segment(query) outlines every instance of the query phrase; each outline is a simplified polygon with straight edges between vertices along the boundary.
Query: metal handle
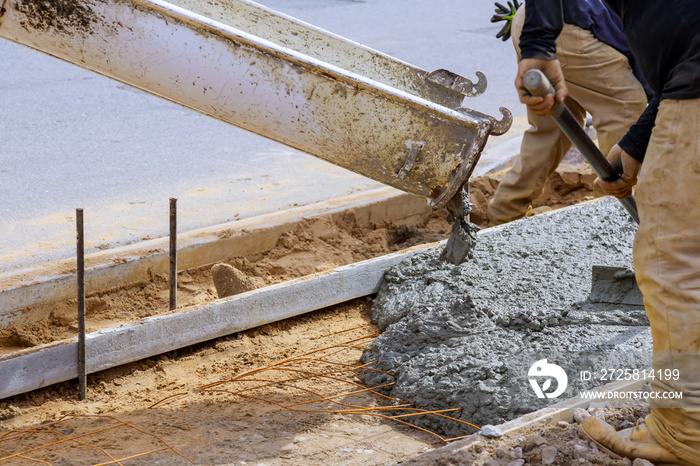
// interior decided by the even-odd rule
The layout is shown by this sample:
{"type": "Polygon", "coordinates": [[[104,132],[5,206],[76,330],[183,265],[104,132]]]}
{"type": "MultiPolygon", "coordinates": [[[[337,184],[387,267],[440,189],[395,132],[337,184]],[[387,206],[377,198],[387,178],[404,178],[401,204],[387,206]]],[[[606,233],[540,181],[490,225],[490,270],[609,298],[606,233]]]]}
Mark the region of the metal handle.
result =
{"type": "MultiPolygon", "coordinates": [[[[526,72],[523,78],[523,84],[527,91],[533,96],[544,97],[551,94],[552,96],[556,97],[556,92],[554,87],[540,70],[533,69],[526,72]]],[[[550,116],[560,116],[562,112],[566,107],[562,104],[555,104],[550,111],[550,116]]]]}
{"type": "MultiPolygon", "coordinates": [[[[612,166],[586,133],[575,118],[564,104],[555,104],[549,113],[562,131],[579,150],[601,179],[608,182],[615,181],[620,178],[620,173],[612,166]]],[[[555,90],[541,70],[528,70],[523,79],[523,85],[531,95],[543,97],[550,94],[556,96],[555,90]]],[[[638,224],[639,218],[636,203],[633,196],[619,200],[638,224]]]]}

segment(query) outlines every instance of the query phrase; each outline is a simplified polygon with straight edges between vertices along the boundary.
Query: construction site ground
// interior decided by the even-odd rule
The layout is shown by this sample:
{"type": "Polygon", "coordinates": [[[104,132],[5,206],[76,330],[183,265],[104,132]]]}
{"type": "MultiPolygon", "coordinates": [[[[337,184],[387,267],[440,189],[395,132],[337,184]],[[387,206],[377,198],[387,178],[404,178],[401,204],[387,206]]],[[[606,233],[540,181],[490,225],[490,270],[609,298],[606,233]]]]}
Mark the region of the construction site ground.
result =
{"type": "Polygon", "coordinates": [[[596,445],[583,439],[578,432],[578,425],[588,416],[596,416],[604,420],[619,430],[631,427],[638,421],[642,421],[649,413],[648,404],[637,401],[615,400],[617,401],[594,404],[588,409],[579,408],[565,420],[548,425],[542,424],[530,425],[506,434],[502,437],[490,439],[479,436],[471,444],[460,447],[456,444],[434,450],[403,463],[408,465],[463,466],[475,465],[490,466],[552,465],[579,465],[630,466],[633,462],[626,458],[614,458],[598,449],[596,445]]]}
{"type": "MultiPolygon", "coordinates": [[[[543,447],[557,448],[556,463],[629,464],[600,454],[577,438],[574,424],[564,423],[474,445],[457,455],[440,452],[447,440],[409,425],[380,408],[391,402],[363,389],[359,378],[361,349],[378,333],[368,314],[373,300],[370,296],[88,376],[87,401],[78,401],[76,382],[67,382],[0,401],[0,464],[33,464],[17,456],[3,460],[3,454],[26,452],[23,456],[55,464],[98,464],[128,458],[124,464],[250,464],[389,464],[411,460],[416,464],[542,464],[543,447]]],[[[280,282],[420,244],[443,240],[449,231],[442,212],[435,212],[426,223],[417,226],[383,225],[361,226],[349,212],[340,222],[322,218],[300,224],[293,232],[283,235],[275,248],[259,256],[233,259],[229,262],[260,286],[280,282]]],[[[167,312],[168,277],[154,275],[151,281],[87,297],[88,332],[167,312]]],[[[75,336],[75,300],[56,304],[50,318],[24,327],[13,325],[0,331],[0,351],[5,354],[75,336]]],[[[593,198],[593,172],[573,153],[549,180],[544,194],[534,204],[534,214],[593,198]]],[[[182,272],[178,297],[183,304],[203,303],[217,299],[209,267],[182,272]]],[[[486,206],[503,172],[472,179],[473,221],[483,227],[488,225],[486,206]]],[[[644,415],[645,406],[623,406],[598,412],[620,424],[633,422],[644,415]]]]}

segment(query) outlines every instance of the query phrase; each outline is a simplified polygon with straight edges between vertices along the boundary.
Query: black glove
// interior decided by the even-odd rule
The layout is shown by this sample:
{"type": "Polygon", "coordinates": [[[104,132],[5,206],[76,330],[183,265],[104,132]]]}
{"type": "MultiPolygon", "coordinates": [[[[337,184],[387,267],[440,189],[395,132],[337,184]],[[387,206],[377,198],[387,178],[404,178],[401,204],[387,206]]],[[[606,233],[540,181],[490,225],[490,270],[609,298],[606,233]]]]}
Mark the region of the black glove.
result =
{"type": "Polygon", "coordinates": [[[500,38],[504,41],[507,41],[511,35],[511,27],[514,15],[520,6],[519,0],[513,0],[513,2],[507,1],[508,7],[507,7],[495,1],[496,10],[495,11],[496,14],[491,18],[491,22],[494,23],[501,21],[505,21],[505,24],[501,30],[497,33],[496,38],[500,38]]]}

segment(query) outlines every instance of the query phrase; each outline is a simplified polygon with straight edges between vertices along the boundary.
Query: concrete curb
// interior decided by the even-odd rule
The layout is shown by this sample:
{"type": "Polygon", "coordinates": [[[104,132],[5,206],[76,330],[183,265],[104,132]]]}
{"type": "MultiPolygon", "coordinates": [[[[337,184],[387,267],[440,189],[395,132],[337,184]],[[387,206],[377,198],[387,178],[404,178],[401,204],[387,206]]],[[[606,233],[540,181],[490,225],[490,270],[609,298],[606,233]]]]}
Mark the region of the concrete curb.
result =
{"type": "Polygon", "coordinates": [[[507,167],[510,162],[519,154],[523,133],[519,133],[513,136],[485,149],[479,162],[472,176],[478,176],[499,171],[507,167]]]}

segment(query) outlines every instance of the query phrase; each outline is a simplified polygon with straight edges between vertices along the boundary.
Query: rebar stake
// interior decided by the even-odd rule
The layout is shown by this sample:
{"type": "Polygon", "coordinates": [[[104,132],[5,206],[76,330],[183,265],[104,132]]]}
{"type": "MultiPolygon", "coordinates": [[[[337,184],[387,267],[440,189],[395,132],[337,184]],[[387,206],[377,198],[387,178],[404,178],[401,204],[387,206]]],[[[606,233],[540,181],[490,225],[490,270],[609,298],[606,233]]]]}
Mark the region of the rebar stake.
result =
{"type": "Polygon", "coordinates": [[[77,292],[78,314],[78,368],[79,390],[79,398],[81,401],[86,399],[86,353],[85,346],[86,342],[85,309],[85,299],[84,246],[84,232],[83,209],[79,208],[76,211],[77,245],[77,292]]]}
{"type": "Polygon", "coordinates": [[[174,311],[177,307],[177,243],[176,239],[177,231],[177,198],[170,198],[170,231],[169,235],[170,241],[170,260],[169,279],[170,301],[169,309],[174,311]]]}

